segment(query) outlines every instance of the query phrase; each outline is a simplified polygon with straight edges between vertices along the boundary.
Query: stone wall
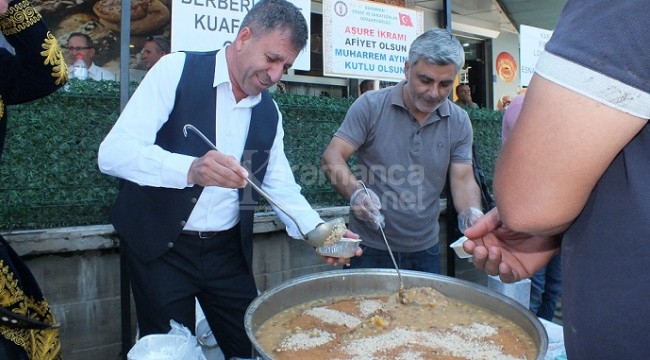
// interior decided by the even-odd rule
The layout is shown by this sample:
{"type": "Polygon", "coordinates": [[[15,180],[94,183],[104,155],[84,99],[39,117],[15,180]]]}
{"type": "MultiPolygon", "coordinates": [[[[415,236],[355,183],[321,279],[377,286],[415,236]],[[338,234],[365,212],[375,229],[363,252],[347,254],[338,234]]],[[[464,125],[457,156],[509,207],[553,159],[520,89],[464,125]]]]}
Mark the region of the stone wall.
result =
{"type": "MultiPolygon", "coordinates": [[[[83,227],[11,232],[3,234],[18,253],[22,255],[38,281],[53,310],[55,317],[61,324],[62,357],[66,360],[122,360],[122,343],[119,242],[111,225],[83,227]]],[[[259,290],[263,291],[295,277],[311,273],[334,269],[322,261],[306,243],[290,239],[283,230],[284,226],[273,213],[261,213],[256,215],[255,226],[253,266],[259,290]]],[[[485,284],[485,276],[465,261],[456,260],[456,277],[485,284]]],[[[347,207],[318,210],[325,220],[347,215],[347,207]]],[[[441,232],[441,244],[446,244],[446,225],[444,215],[440,218],[441,232]]],[[[135,312],[131,304],[131,334],[135,334],[135,312]]],[[[446,247],[442,246],[441,258],[443,272],[446,267],[446,247]]]]}

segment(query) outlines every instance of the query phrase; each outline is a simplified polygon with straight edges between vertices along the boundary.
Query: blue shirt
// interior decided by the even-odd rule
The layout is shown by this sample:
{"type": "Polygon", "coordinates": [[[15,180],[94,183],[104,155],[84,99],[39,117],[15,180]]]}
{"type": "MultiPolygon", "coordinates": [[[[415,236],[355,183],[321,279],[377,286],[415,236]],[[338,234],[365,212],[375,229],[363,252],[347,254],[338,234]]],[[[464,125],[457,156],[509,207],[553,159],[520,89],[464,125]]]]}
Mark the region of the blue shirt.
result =
{"type": "MultiPolygon", "coordinates": [[[[565,234],[562,244],[563,293],[562,300],[565,343],[568,359],[650,359],[650,349],[647,342],[650,335],[650,307],[646,298],[650,292],[650,247],[647,240],[650,227],[650,130],[647,124],[641,131],[617,156],[595,186],[589,199],[581,213],[565,234]]],[[[641,1],[569,0],[555,31],[536,67],[536,72],[543,77],[621,111],[646,119],[650,117],[650,36],[650,18],[647,12],[647,2],[641,1]]]]}

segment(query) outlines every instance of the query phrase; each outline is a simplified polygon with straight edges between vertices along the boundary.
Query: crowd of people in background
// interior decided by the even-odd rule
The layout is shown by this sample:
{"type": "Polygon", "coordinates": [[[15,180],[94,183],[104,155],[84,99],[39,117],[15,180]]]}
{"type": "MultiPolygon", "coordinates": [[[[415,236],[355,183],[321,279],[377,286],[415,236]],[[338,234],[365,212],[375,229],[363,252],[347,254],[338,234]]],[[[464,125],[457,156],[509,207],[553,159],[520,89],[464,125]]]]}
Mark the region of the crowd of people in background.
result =
{"type": "MultiPolygon", "coordinates": [[[[97,50],[90,36],[81,32],[74,32],[68,36],[66,45],[63,46],[67,53],[68,65],[68,73],[74,74],[73,69],[74,63],[79,59],[83,60],[86,66],[88,73],[88,78],[96,81],[117,80],[117,75],[107,69],[96,64],[93,60],[97,54],[97,50]]],[[[156,35],[147,37],[143,45],[140,55],[141,66],[145,70],[140,70],[136,68],[130,70],[131,80],[141,81],[143,77],[160,59],[171,52],[171,48],[169,40],[165,37],[160,35],[156,35]]]]}

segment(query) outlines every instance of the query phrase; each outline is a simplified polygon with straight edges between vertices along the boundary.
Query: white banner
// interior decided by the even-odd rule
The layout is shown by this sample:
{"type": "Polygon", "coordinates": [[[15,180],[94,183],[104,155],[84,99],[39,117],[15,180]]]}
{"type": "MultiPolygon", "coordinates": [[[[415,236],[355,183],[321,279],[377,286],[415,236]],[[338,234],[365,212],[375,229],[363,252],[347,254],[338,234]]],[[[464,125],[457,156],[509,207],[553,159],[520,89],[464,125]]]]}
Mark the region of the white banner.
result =
{"type": "MultiPolygon", "coordinates": [[[[206,51],[220,49],[233,41],[239,30],[243,18],[258,0],[172,0],[172,28],[171,41],[172,51],[206,51]]],[[[292,68],[300,70],[310,70],[310,44],[308,39],[306,47],[298,56],[292,68]]],[[[289,0],[300,9],[307,22],[308,28],[311,29],[311,0],[289,0]]]]}
{"type": "Polygon", "coordinates": [[[520,25],[520,64],[521,66],[520,79],[522,87],[527,87],[533,75],[537,61],[544,50],[546,44],[552,35],[553,31],[548,30],[524,25],[520,25]]]}
{"type": "Polygon", "coordinates": [[[358,0],[323,0],[323,51],[324,75],[349,78],[363,78],[390,81],[399,81],[404,79],[404,64],[408,57],[408,50],[410,45],[423,31],[423,11],[358,0]]]}

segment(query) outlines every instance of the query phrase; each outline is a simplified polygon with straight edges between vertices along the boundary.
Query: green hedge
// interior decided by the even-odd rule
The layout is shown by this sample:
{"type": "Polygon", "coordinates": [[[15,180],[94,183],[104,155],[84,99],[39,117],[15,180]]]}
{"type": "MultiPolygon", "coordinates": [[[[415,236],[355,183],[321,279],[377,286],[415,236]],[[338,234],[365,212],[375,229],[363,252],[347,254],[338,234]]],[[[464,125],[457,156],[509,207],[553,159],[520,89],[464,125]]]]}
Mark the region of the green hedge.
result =
{"type": "Polygon", "coordinates": [[[468,111],[473,127],[475,144],[479,157],[481,165],[486,175],[487,180],[491,188],[493,176],[493,171],[495,166],[498,153],[501,147],[501,132],[503,112],[486,109],[471,109],[468,111]]]}
{"type": "MultiPolygon", "coordinates": [[[[2,230],[47,228],[108,223],[108,213],[117,191],[118,180],[99,172],[96,163],[97,147],[119,116],[119,85],[115,82],[77,82],[73,80],[67,91],[62,89],[48,97],[26,104],[8,107],[9,129],[3,157],[0,161],[0,226],[2,230]]],[[[336,194],[319,169],[320,156],[338,127],[353,99],[313,97],[273,93],[283,114],[285,133],[285,149],[297,180],[303,187],[305,196],[315,206],[343,205],[341,198],[336,194]]],[[[475,110],[470,114],[474,124],[476,138],[488,178],[491,180],[494,160],[498,151],[501,113],[487,110],[475,110]]]]}

